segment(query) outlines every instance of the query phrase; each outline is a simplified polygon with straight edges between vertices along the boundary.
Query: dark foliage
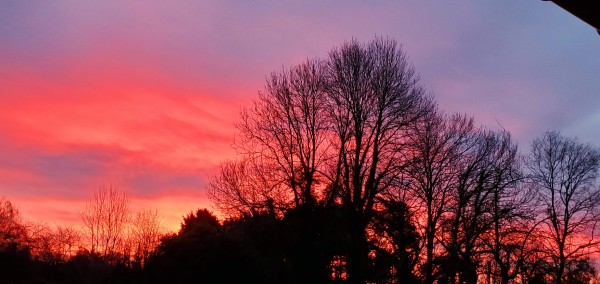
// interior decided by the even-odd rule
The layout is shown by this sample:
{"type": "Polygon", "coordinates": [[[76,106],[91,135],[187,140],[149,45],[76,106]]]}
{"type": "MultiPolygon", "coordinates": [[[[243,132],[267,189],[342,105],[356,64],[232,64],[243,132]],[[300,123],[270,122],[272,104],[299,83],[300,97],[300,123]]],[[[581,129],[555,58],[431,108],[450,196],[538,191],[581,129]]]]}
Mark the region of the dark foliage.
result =
{"type": "Polygon", "coordinates": [[[371,243],[372,248],[376,256],[371,265],[370,278],[372,281],[383,283],[391,279],[405,283],[421,283],[413,271],[418,261],[418,257],[420,250],[420,246],[419,242],[420,238],[415,226],[412,222],[410,213],[406,204],[398,201],[381,199],[382,209],[376,212],[373,224],[373,229],[380,238],[382,238],[388,243],[385,245],[379,245],[380,239],[373,239],[371,243]]]}
{"type": "Polygon", "coordinates": [[[20,245],[14,242],[9,242],[11,243],[0,244],[0,273],[1,277],[8,281],[16,281],[26,279],[28,276],[28,269],[31,265],[31,257],[28,248],[20,245]]]}
{"type": "Polygon", "coordinates": [[[186,217],[178,234],[165,237],[154,255],[149,260],[146,267],[146,281],[150,283],[190,283],[202,281],[209,283],[236,283],[250,281],[257,283],[264,282],[264,276],[260,273],[264,270],[260,268],[261,264],[252,253],[251,248],[244,247],[241,242],[228,233],[227,229],[219,223],[216,217],[206,210],[199,210],[186,217]]]}
{"type": "MultiPolygon", "coordinates": [[[[268,214],[262,214],[227,220],[221,226],[207,210],[201,210],[187,216],[179,233],[165,238],[156,253],[149,261],[145,269],[146,282],[159,283],[187,283],[201,281],[212,283],[230,283],[241,282],[264,283],[332,283],[343,279],[344,271],[335,271],[337,265],[343,263],[350,251],[348,232],[349,228],[343,208],[339,206],[317,207],[299,207],[289,211],[281,219],[268,214]],[[335,273],[339,273],[340,279],[331,278],[335,273]]],[[[376,229],[388,232],[394,246],[390,251],[372,244],[377,253],[369,272],[370,277],[374,280],[395,279],[411,279],[414,283],[417,278],[411,273],[416,257],[417,236],[413,224],[405,224],[407,211],[404,205],[394,204],[396,210],[381,214],[376,229]],[[401,233],[393,232],[396,225],[405,228],[401,233]],[[391,268],[399,265],[395,273],[390,273],[391,268]]]]}

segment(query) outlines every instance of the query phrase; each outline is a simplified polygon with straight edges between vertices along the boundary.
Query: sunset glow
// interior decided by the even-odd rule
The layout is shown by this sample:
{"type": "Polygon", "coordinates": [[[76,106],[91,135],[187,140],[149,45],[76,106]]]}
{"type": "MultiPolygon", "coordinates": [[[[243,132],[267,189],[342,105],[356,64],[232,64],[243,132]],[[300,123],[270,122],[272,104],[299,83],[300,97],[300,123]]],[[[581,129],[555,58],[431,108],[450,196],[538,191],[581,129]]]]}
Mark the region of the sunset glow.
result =
{"type": "Polygon", "coordinates": [[[198,208],[212,208],[204,192],[219,163],[236,157],[234,144],[240,109],[249,105],[263,87],[266,75],[309,58],[324,57],[331,48],[349,39],[367,40],[376,35],[390,36],[402,44],[422,81],[446,111],[473,114],[477,122],[493,129],[505,128],[511,131],[523,149],[527,149],[532,138],[549,129],[556,129],[587,142],[600,141],[600,103],[598,99],[600,60],[597,51],[599,38],[593,30],[574,17],[541,1],[529,3],[469,3],[455,4],[404,2],[398,4],[340,3],[332,2],[292,3],[200,1],[203,4],[151,2],[59,1],[37,2],[5,1],[0,4],[0,194],[16,205],[26,219],[54,224],[80,225],[79,213],[96,188],[110,184],[126,192],[132,198],[132,209],[149,208],[158,210],[167,229],[178,230],[182,216],[198,208]]]}

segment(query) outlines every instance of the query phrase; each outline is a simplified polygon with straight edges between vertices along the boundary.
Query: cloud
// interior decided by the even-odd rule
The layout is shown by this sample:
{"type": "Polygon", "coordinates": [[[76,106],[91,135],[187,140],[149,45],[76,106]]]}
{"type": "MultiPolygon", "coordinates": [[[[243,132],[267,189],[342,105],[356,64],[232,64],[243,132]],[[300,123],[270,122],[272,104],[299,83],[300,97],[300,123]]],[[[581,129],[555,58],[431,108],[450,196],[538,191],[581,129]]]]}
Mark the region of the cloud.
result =
{"type": "MultiPolygon", "coordinates": [[[[167,76],[163,77],[152,72],[146,73],[137,67],[94,69],[99,65],[74,62],[73,67],[79,72],[72,72],[60,68],[50,75],[35,66],[12,64],[0,69],[0,84],[5,88],[0,100],[3,110],[0,114],[0,186],[3,194],[27,211],[29,216],[43,216],[51,222],[70,222],[76,219],[76,205],[90,197],[93,190],[101,185],[112,184],[130,193],[134,200],[151,197],[160,200],[166,196],[171,196],[189,205],[188,200],[204,199],[204,190],[208,179],[222,160],[232,158],[236,155],[232,149],[234,126],[242,102],[204,93],[201,87],[193,88],[178,85],[167,76]],[[67,214],[61,206],[66,202],[72,202],[73,214],[67,214]],[[137,70],[128,78],[125,73],[132,68],[137,70]],[[154,75],[162,80],[150,80],[154,75]]],[[[173,205],[167,209],[176,211],[160,213],[181,217],[182,212],[173,205]]]]}
{"type": "Polygon", "coordinates": [[[164,214],[181,215],[178,203],[188,211],[192,199],[199,205],[206,203],[203,188],[220,161],[236,157],[231,148],[239,109],[253,99],[269,73],[313,57],[324,58],[332,47],[352,38],[367,41],[378,35],[397,39],[404,47],[426,87],[434,93],[445,111],[472,114],[482,124],[495,129],[499,123],[514,134],[522,146],[547,129],[563,130],[586,141],[593,141],[597,121],[600,57],[596,56],[597,34],[576,18],[548,2],[484,3],[383,2],[366,4],[361,1],[340,3],[329,2],[274,3],[270,2],[176,1],[167,5],[160,1],[131,2],[79,1],[0,2],[0,189],[2,194],[24,203],[23,208],[60,219],[68,218],[61,211],[69,202],[80,203],[100,184],[113,184],[129,192],[137,200],[166,203],[164,214]]]}

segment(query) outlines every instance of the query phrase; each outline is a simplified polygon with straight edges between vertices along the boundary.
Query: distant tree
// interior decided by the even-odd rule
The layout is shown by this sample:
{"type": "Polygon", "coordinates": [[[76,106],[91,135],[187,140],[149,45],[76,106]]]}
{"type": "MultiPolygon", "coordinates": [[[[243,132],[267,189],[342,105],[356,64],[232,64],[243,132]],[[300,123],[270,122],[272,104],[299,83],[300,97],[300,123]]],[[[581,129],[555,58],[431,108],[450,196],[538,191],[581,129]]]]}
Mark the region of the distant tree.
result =
{"type": "Polygon", "coordinates": [[[179,235],[199,235],[213,233],[218,231],[221,229],[221,225],[218,220],[216,216],[211,212],[206,209],[199,209],[195,212],[192,212],[185,216],[182,223],[179,231],[179,235]]]}
{"type": "Polygon", "coordinates": [[[546,246],[550,261],[553,267],[554,282],[559,284],[566,281],[565,277],[567,268],[571,266],[573,262],[588,256],[595,251],[599,241],[597,237],[600,218],[600,189],[596,181],[600,164],[600,150],[595,147],[583,144],[574,139],[562,136],[559,132],[548,132],[533,141],[531,154],[527,162],[531,184],[535,189],[543,205],[543,222],[545,226],[542,231],[547,236],[539,240],[546,246]]]}
{"type": "Polygon", "coordinates": [[[350,228],[346,210],[340,205],[309,207],[303,206],[290,209],[280,223],[279,234],[283,244],[284,258],[289,266],[286,272],[289,283],[325,283],[333,280],[337,281],[346,279],[347,271],[345,264],[347,254],[351,246],[349,235],[350,228]]]}
{"type": "Polygon", "coordinates": [[[58,225],[54,231],[55,253],[64,261],[68,260],[75,255],[77,251],[81,245],[81,233],[77,228],[70,227],[63,225],[58,225]]]}
{"type": "Polygon", "coordinates": [[[21,219],[19,211],[13,206],[11,202],[3,197],[0,197],[0,245],[12,243],[23,244],[26,242],[27,234],[26,227],[21,219]]]}
{"type": "Polygon", "coordinates": [[[287,226],[284,220],[267,213],[226,220],[223,224],[224,236],[235,243],[239,251],[234,254],[234,259],[242,259],[252,264],[241,263],[242,267],[237,267],[240,263],[232,262],[230,268],[235,271],[245,273],[245,281],[257,283],[318,283],[323,281],[315,281],[312,269],[316,267],[323,269],[322,262],[322,255],[327,255],[326,251],[320,250],[318,256],[314,257],[312,247],[300,246],[298,244],[314,243],[314,239],[304,239],[298,240],[301,235],[297,233],[300,228],[304,230],[305,226],[287,226]],[[311,262],[298,262],[297,251],[310,252],[302,255],[312,255],[311,262]]]}
{"type": "Polygon", "coordinates": [[[526,265],[522,275],[525,283],[534,284],[542,284],[553,283],[553,280],[551,276],[553,270],[552,266],[545,258],[538,256],[533,259],[533,261],[526,263],[526,265]]]}
{"type": "Polygon", "coordinates": [[[184,217],[181,227],[178,233],[164,236],[156,251],[150,258],[145,267],[147,278],[150,283],[162,283],[166,282],[177,283],[189,283],[203,279],[209,283],[212,279],[216,279],[214,275],[217,271],[211,271],[215,267],[209,264],[216,260],[215,255],[211,249],[222,249],[221,247],[217,248],[214,244],[222,230],[221,225],[216,217],[212,213],[205,209],[199,210],[190,213],[184,217]]]}
{"type": "Polygon", "coordinates": [[[26,273],[30,270],[31,260],[31,256],[27,242],[28,237],[26,227],[22,222],[19,211],[15,208],[11,202],[3,197],[0,197],[0,281],[15,282],[23,280],[30,276],[26,273]]]}
{"type": "Polygon", "coordinates": [[[27,244],[33,257],[37,260],[48,263],[56,263],[61,261],[61,259],[57,252],[56,245],[55,235],[52,229],[46,224],[42,222],[28,224],[28,233],[27,244]]]}
{"type": "Polygon", "coordinates": [[[129,208],[130,200],[123,192],[119,192],[115,187],[100,187],[94,193],[93,199],[87,202],[84,211],[80,213],[85,227],[85,235],[87,239],[90,251],[93,253],[98,253],[105,257],[114,257],[118,250],[118,246],[123,243],[126,231],[126,227],[130,217],[130,213],[129,208]]]}
{"type": "Polygon", "coordinates": [[[156,210],[142,210],[144,211],[137,212],[135,216],[132,220],[129,242],[132,248],[133,261],[143,266],[159,244],[163,235],[163,231],[160,219],[156,210]]]}
{"type": "Polygon", "coordinates": [[[126,279],[119,279],[121,275],[117,276],[115,272],[116,270],[114,264],[109,263],[108,260],[97,253],[91,253],[90,251],[82,249],[75,254],[67,263],[64,267],[66,276],[64,280],[57,281],[55,282],[78,283],[103,284],[106,283],[126,283],[126,279]]]}

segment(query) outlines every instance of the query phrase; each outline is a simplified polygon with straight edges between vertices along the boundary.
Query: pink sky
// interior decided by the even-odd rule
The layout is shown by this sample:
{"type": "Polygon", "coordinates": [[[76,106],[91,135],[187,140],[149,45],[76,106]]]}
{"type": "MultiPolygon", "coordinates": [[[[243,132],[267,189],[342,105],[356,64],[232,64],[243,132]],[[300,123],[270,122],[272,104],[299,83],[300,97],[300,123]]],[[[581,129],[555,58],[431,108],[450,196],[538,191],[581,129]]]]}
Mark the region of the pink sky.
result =
{"type": "Polygon", "coordinates": [[[531,139],[549,129],[555,129],[589,142],[599,142],[600,104],[600,56],[596,53],[600,38],[590,27],[546,1],[493,3],[465,1],[446,3],[407,1],[399,3],[367,3],[363,1],[276,3],[259,1],[221,2],[202,1],[200,5],[192,2],[53,1],[49,2],[3,1],[0,6],[0,194],[14,203],[27,219],[60,224],[79,224],[78,213],[95,188],[104,185],[113,185],[128,193],[135,208],[157,208],[169,228],[175,229],[184,214],[199,207],[210,207],[205,195],[206,185],[219,163],[236,156],[232,147],[239,110],[254,98],[270,72],[299,62],[308,57],[325,57],[331,48],[351,38],[367,41],[378,35],[390,36],[402,43],[424,84],[433,93],[444,110],[474,115],[478,122],[491,128],[502,126],[510,130],[526,151],[531,139]]]}

